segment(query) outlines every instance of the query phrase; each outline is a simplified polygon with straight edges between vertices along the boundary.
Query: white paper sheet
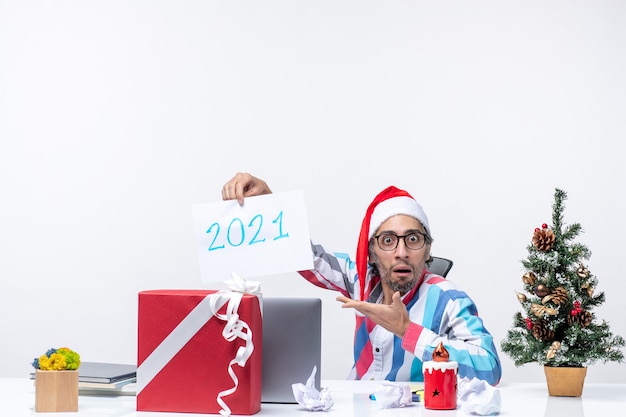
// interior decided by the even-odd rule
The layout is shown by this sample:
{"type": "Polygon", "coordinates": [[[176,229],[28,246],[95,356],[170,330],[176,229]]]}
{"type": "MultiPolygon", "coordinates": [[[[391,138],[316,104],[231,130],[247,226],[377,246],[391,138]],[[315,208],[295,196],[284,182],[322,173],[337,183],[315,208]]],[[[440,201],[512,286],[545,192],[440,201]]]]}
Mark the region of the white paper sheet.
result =
{"type": "Polygon", "coordinates": [[[246,198],[242,207],[236,200],[199,204],[192,206],[192,213],[202,279],[202,283],[222,282],[230,277],[233,272],[245,278],[256,277],[310,269],[313,265],[304,198],[302,191],[293,191],[246,198]]]}

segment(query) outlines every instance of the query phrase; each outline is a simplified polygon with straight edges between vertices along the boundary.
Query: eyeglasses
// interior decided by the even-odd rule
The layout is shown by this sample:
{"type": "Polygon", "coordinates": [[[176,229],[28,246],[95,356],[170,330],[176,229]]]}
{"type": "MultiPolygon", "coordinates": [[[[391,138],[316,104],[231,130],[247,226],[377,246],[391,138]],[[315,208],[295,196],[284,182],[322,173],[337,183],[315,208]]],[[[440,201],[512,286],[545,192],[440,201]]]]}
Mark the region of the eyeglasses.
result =
{"type": "Polygon", "coordinates": [[[391,233],[386,233],[374,236],[380,249],[387,251],[392,251],[397,248],[400,238],[402,238],[406,247],[411,250],[418,250],[425,246],[426,240],[426,235],[420,232],[412,232],[405,235],[398,235],[391,233]]]}

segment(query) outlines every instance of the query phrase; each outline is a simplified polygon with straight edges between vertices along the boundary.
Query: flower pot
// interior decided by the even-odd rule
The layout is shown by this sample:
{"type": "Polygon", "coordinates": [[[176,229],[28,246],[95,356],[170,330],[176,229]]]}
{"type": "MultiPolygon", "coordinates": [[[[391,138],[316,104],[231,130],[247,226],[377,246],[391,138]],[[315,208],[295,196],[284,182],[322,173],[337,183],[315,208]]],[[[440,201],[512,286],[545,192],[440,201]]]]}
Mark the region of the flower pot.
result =
{"type": "Polygon", "coordinates": [[[552,396],[579,397],[582,395],[585,377],[587,371],[587,367],[556,367],[544,366],[549,395],[552,396]]]}
{"type": "Polygon", "coordinates": [[[62,370],[57,371],[51,370],[36,370],[35,379],[35,412],[74,412],[78,411],[78,370],[62,370]]]}

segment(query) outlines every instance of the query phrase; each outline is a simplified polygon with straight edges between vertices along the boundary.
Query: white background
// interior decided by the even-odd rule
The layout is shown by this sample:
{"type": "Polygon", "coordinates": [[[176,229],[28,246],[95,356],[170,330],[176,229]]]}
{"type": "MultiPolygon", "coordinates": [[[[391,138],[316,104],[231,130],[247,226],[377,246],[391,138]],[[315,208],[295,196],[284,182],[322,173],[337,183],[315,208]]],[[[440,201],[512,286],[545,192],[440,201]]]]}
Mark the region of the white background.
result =
{"type": "MultiPolygon", "coordinates": [[[[470,293],[499,345],[520,306],[514,292],[522,289],[522,263],[534,228],[551,221],[554,187],[567,191],[565,223],[581,223],[585,232],[578,239],[593,251],[588,265],[608,299],[595,313],[610,323],[612,332],[626,336],[624,313],[625,165],[622,150],[626,129],[626,1],[592,1],[287,1],[56,1],[0,0],[0,358],[0,376],[27,376],[32,359],[51,347],[70,346],[90,361],[136,361],[136,292],[147,289],[200,287],[200,277],[192,225],[191,205],[221,199],[220,187],[238,171],[248,171],[267,180],[274,191],[304,190],[311,236],[331,248],[353,254],[364,209],[377,192],[391,184],[411,191],[428,213],[435,240],[432,253],[455,260],[449,278],[470,293]]],[[[352,311],[340,309],[334,293],[321,291],[292,273],[266,278],[262,288],[267,296],[320,296],[324,302],[323,378],[343,378],[351,367],[352,311]]],[[[503,353],[504,381],[544,381],[543,370],[534,363],[517,369],[503,353]]],[[[587,381],[626,382],[626,364],[596,364],[589,369],[587,381]]]]}

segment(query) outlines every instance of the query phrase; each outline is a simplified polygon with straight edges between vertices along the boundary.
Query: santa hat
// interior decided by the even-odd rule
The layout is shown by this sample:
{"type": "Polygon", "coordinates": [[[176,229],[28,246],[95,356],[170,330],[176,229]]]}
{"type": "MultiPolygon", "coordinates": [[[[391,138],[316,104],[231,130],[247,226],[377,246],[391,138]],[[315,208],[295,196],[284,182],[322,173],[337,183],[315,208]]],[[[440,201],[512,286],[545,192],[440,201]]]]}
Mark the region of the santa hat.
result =
{"type": "Polygon", "coordinates": [[[395,215],[402,214],[410,216],[420,221],[424,228],[426,229],[426,233],[430,235],[430,230],[427,217],[421,205],[406,191],[390,186],[377,195],[367,209],[365,216],[362,223],[356,254],[357,272],[360,284],[360,299],[365,301],[365,294],[370,292],[372,288],[365,289],[365,280],[367,272],[368,249],[369,241],[380,226],[389,218],[395,215]]]}

